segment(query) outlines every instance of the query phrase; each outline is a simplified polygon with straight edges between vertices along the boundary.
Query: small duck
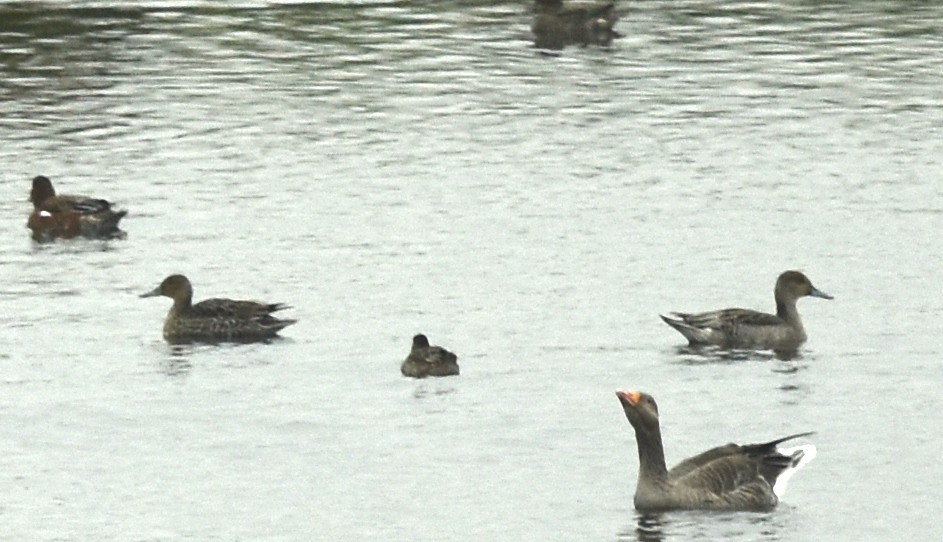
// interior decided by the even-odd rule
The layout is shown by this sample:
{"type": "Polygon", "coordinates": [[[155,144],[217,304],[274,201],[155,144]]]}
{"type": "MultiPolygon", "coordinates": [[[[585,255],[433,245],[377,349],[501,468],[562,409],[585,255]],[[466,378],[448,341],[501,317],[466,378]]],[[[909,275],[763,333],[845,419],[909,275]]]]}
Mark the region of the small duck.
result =
{"type": "Polygon", "coordinates": [[[800,433],[760,444],[740,445],[732,443],[716,447],[684,460],[670,470],[666,466],[657,405],[651,396],[642,392],[617,390],[616,394],[628,419],[635,431],[640,465],[634,503],[636,509],[643,512],[678,510],[768,511],[775,507],[785,492],[787,482],[793,474],[816,457],[816,448],[810,444],[785,449],[777,448],[783,442],[812,434],[800,433]]]}
{"type": "Polygon", "coordinates": [[[275,337],[279,331],[297,321],[292,319],[277,319],[270,314],[290,307],[281,303],[268,304],[254,301],[234,300],[222,298],[211,298],[192,305],[193,290],[190,282],[186,276],[177,274],[166,277],[159,286],[151,291],[140,295],[140,297],[167,296],[175,301],[166,317],[163,329],[164,339],[172,343],[203,342],[243,342],[262,341],[275,337]]]}
{"type": "Polygon", "coordinates": [[[117,239],[126,237],[126,233],[118,228],[119,221],[127,214],[126,210],[113,211],[111,203],[106,200],[75,195],[57,195],[49,178],[41,175],[33,178],[29,201],[33,203],[34,209],[28,220],[27,226],[32,232],[32,238],[38,242],[48,242],[60,238],[69,239],[81,236],[90,239],[117,239]]]}
{"type": "Polygon", "coordinates": [[[775,315],[751,310],[735,308],[699,313],[685,313],[673,312],[671,317],[660,315],[663,320],[682,334],[692,346],[714,345],[727,349],[749,349],[783,351],[794,351],[808,339],[795,304],[803,296],[811,296],[831,300],[833,296],[818,290],[804,274],[798,271],[785,271],[777,279],[774,291],[777,310],[775,315]]]}
{"type": "Polygon", "coordinates": [[[614,38],[622,36],[613,28],[618,19],[613,2],[569,2],[565,4],[563,0],[535,0],[535,16],[531,29],[534,36],[535,46],[542,49],[559,50],[568,45],[593,45],[608,46],[614,38]]]}
{"type": "Polygon", "coordinates": [[[439,346],[431,346],[426,336],[422,334],[418,334],[413,337],[411,352],[401,365],[401,371],[404,376],[416,378],[423,378],[429,376],[434,376],[438,377],[445,376],[459,375],[459,368],[456,355],[439,346]]]}

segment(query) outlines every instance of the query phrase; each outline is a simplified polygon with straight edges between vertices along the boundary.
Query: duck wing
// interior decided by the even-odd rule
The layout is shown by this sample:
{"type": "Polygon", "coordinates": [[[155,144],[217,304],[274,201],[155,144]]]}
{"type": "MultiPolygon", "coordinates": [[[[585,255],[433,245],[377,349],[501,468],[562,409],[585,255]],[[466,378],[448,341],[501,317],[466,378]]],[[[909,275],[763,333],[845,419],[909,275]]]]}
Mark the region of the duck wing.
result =
{"type": "Polygon", "coordinates": [[[570,38],[583,39],[590,38],[583,33],[596,29],[606,29],[611,31],[618,19],[614,4],[610,3],[570,3],[551,14],[568,28],[571,34],[570,38]]]}
{"type": "Polygon", "coordinates": [[[440,364],[455,363],[457,359],[456,355],[442,347],[433,346],[428,349],[427,358],[430,363],[440,364]]]}
{"type": "Polygon", "coordinates": [[[737,336],[741,328],[746,327],[771,326],[782,325],[784,321],[777,316],[757,311],[737,308],[727,309],[697,313],[690,313],[672,312],[670,316],[660,315],[663,321],[681,333],[693,345],[711,344],[722,345],[729,343],[732,338],[737,336]]]}
{"type": "Polygon", "coordinates": [[[606,18],[615,17],[615,6],[614,2],[570,2],[565,4],[555,12],[561,15],[568,16],[577,16],[581,18],[596,17],[606,18]]]}
{"type": "Polygon", "coordinates": [[[290,308],[287,304],[279,303],[263,303],[254,301],[236,300],[221,298],[211,298],[192,305],[191,314],[198,317],[217,318],[233,318],[238,319],[271,318],[270,313],[290,308]]]}
{"type": "Polygon", "coordinates": [[[72,204],[72,209],[81,214],[97,214],[111,211],[112,204],[108,201],[103,199],[90,198],[86,197],[74,197],[72,204]]]}
{"type": "Polygon", "coordinates": [[[672,315],[689,326],[701,329],[727,329],[743,325],[781,325],[783,321],[778,316],[753,310],[737,308],[729,308],[720,310],[697,313],[685,313],[673,312],[672,315]]]}
{"type": "Polygon", "coordinates": [[[56,195],[45,199],[38,208],[52,213],[63,212],[74,212],[84,215],[89,215],[103,213],[111,211],[112,204],[107,200],[77,195],[56,195]]]}
{"type": "Polygon", "coordinates": [[[408,356],[407,361],[436,365],[454,363],[458,362],[455,354],[441,347],[435,346],[413,349],[408,356]]]}

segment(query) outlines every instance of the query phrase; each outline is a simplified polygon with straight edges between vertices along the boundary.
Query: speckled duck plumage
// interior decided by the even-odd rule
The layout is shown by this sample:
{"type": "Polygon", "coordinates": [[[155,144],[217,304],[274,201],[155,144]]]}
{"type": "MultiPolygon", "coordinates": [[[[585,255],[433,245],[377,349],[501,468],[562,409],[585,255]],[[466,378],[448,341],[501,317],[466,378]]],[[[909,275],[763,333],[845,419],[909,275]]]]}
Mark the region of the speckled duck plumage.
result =
{"type": "Polygon", "coordinates": [[[296,320],[276,318],[270,314],[290,307],[280,303],[264,303],[253,301],[211,298],[192,305],[193,290],[190,282],[185,276],[177,274],[169,276],[155,289],[139,297],[165,296],[171,298],[174,302],[166,317],[163,328],[163,336],[169,342],[244,342],[265,340],[275,337],[280,330],[296,322],[296,320]]]}

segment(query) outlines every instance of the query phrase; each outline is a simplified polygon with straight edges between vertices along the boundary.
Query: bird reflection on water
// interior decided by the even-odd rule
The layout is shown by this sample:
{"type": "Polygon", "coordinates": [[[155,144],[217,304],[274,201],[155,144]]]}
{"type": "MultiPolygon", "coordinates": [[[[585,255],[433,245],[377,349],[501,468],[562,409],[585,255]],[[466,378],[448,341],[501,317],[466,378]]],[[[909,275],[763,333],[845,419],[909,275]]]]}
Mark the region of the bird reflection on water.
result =
{"type": "Polygon", "coordinates": [[[663,542],[673,533],[683,532],[694,535],[693,540],[716,540],[717,531],[705,528],[702,532],[693,533],[689,528],[694,527],[696,531],[701,531],[695,527],[704,523],[706,518],[713,527],[727,523],[734,528],[747,516],[749,523],[760,526],[763,540],[776,540],[780,538],[780,532],[790,522],[781,515],[749,512],[745,516],[738,514],[719,514],[701,511],[688,511],[690,512],[660,513],[636,513],[636,523],[634,527],[627,525],[624,531],[619,533],[618,538],[619,542],[663,542]]]}
{"type": "Polygon", "coordinates": [[[665,522],[663,521],[664,513],[642,513],[638,512],[636,526],[626,526],[624,531],[618,534],[618,540],[621,542],[628,542],[632,541],[643,542],[663,542],[665,522]]]}
{"type": "Polygon", "coordinates": [[[676,348],[676,352],[683,363],[695,365],[707,363],[726,363],[746,361],[770,361],[774,360],[785,361],[793,361],[802,359],[803,355],[799,350],[785,351],[734,349],[727,349],[715,346],[700,346],[684,345],[676,348]]]}
{"type": "Polygon", "coordinates": [[[664,514],[639,513],[635,533],[639,542],[662,542],[664,538],[662,518],[664,514]]]}

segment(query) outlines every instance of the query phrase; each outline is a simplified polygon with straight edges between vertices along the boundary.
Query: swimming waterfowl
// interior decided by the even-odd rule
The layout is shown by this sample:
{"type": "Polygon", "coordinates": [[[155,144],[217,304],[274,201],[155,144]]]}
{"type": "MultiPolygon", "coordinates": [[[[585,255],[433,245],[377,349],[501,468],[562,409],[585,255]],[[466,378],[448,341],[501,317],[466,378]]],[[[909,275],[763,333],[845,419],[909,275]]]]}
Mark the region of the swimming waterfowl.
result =
{"type": "Polygon", "coordinates": [[[567,45],[609,45],[613,39],[621,36],[613,28],[618,19],[613,2],[565,2],[562,0],[535,0],[535,16],[531,29],[534,36],[535,46],[539,48],[557,50],[562,49],[567,45]]]}
{"type": "Polygon", "coordinates": [[[636,509],[645,512],[676,510],[722,510],[765,511],[774,508],[784,494],[788,480],[795,472],[813,459],[817,453],[812,444],[785,449],[778,448],[778,444],[813,433],[799,433],[760,444],[740,445],[732,443],[713,448],[683,461],[668,471],[666,466],[657,405],[651,396],[643,392],[618,390],[616,394],[628,419],[635,431],[640,464],[634,503],[636,509]]]}
{"type": "Polygon", "coordinates": [[[798,271],[785,271],[778,277],[774,290],[777,311],[775,315],[751,310],[735,308],[698,313],[685,313],[673,312],[671,317],[660,315],[663,320],[682,334],[692,346],[713,345],[725,348],[758,349],[771,349],[777,351],[794,350],[808,339],[795,304],[803,296],[811,296],[832,300],[833,296],[818,290],[804,274],[798,271]]]}
{"type": "Polygon", "coordinates": [[[109,239],[124,238],[127,234],[118,228],[118,221],[127,214],[126,210],[117,211],[112,209],[112,204],[107,200],[75,195],[57,195],[49,178],[41,175],[33,178],[30,199],[34,207],[26,225],[31,229],[33,239],[39,242],[47,242],[58,238],[69,239],[80,236],[91,239],[109,239]]]}
{"type": "Polygon", "coordinates": [[[422,334],[418,334],[413,337],[411,351],[401,366],[401,371],[404,376],[416,378],[423,378],[429,376],[434,376],[438,377],[445,376],[459,375],[459,368],[456,355],[439,346],[431,346],[426,336],[422,334]]]}
{"type": "Polygon", "coordinates": [[[220,298],[211,298],[192,305],[193,290],[190,282],[184,275],[176,274],[164,279],[160,285],[151,291],[140,295],[140,297],[165,296],[175,300],[166,317],[163,329],[163,337],[169,342],[244,342],[264,340],[275,337],[280,330],[296,322],[294,319],[277,319],[270,314],[290,307],[281,303],[268,303],[220,298]]]}

